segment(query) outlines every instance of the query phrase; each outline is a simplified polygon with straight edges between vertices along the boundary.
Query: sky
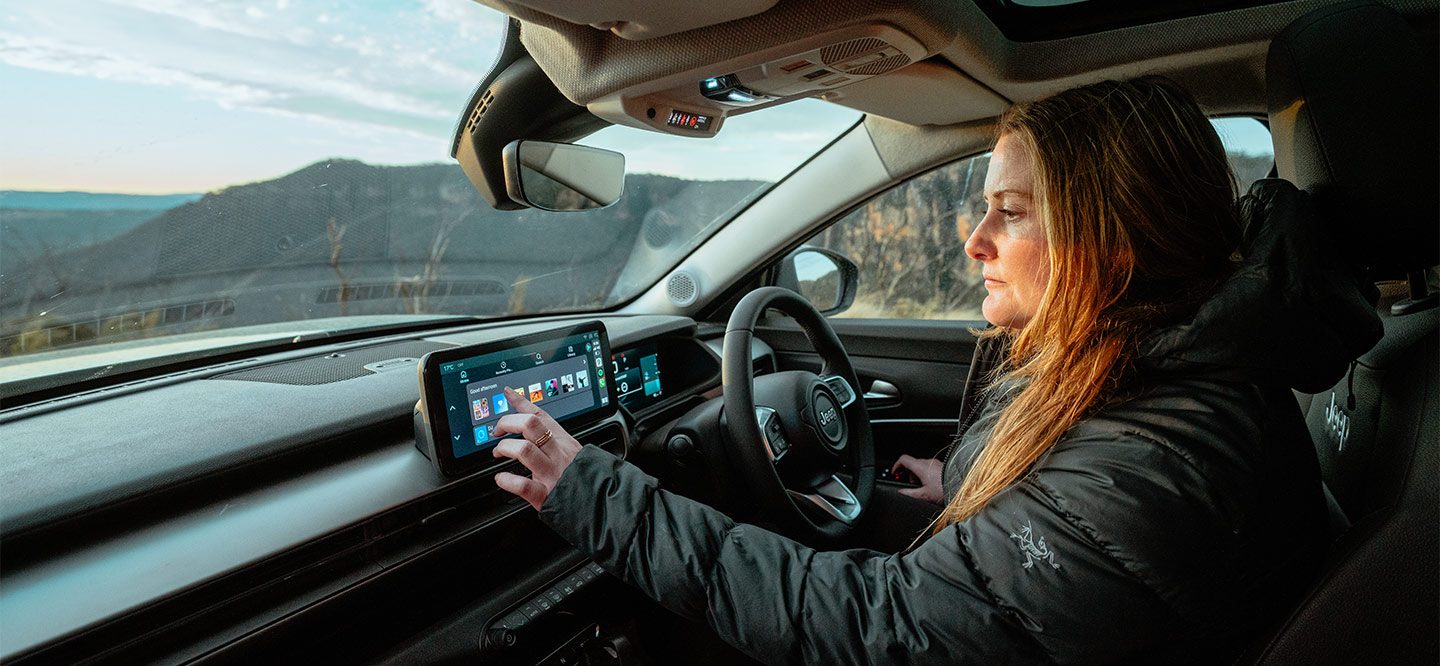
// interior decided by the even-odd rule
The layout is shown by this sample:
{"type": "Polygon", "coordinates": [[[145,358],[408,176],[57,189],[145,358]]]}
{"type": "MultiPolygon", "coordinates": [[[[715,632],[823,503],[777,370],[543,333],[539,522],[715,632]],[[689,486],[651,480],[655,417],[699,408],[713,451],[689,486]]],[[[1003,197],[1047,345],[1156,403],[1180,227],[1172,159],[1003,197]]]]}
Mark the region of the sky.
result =
{"type": "MultiPolygon", "coordinates": [[[[274,178],[325,158],[344,157],[381,165],[451,162],[448,149],[457,117],[498,53],[504,17],[469,0],[7,0],[0,10],[0,86],[6,101],[0,108],[0,189],[140,193],[204,192],[234,184],[274,178]]],[[[630,170],[703,178],[779,178],[860,117],[855,111],[813,101],[730,120],[718,140],[687,139],[626,128],[606,129],[585,142],[625,150],[630,170]]]]}
{"type": "MultiPolygon", "coordinates": [[[[456,119],[498,53],[504,17],[469,0],[5,0],[0,13],[0,189],[109,192],[146,194],[213,191],[230,185],[275,178],[326,158],[352,158],[376,165],[452,162],[448,152],[456,119]]],[[[607,128],[584,142],[626,152],[628,170],[700,179],[741,178],[779,179],[858,119],[858,112],[812,99],[729,119],[716,139],[683,138],[620,127],[607,128]]],[[[1269,142],[1258,123],[1221,131],[1243,150],[1269,142]]]]}

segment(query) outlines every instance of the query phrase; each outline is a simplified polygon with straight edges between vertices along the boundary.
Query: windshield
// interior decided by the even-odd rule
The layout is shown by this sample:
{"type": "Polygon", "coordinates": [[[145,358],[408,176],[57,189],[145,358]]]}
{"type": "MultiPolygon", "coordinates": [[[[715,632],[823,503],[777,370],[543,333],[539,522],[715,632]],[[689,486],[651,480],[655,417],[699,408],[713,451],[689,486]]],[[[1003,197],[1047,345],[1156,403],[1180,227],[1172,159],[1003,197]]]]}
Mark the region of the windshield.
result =
{"type": "Polygon", "coordinates": [[[194,0],[10,1],[0,22],[0,86],[13,93],[0,108],[0,296],[0,381],[7,365],[48,363],[110,349],[173,349],[250,334],[292,336],[299,333],[453,315],[488,317],[608,308],[648,288],[770,184],[787,174],[858,119],[856,112],[813,100],[732,118],[715,140],[685,139],[614,126],[583,142],[626,153],[628,176],[623,200],[610,208],[580,213],[492,210],[447,155],[456,118],[498,53],[505,17],[470,0],[206,2],[194,0]]]}

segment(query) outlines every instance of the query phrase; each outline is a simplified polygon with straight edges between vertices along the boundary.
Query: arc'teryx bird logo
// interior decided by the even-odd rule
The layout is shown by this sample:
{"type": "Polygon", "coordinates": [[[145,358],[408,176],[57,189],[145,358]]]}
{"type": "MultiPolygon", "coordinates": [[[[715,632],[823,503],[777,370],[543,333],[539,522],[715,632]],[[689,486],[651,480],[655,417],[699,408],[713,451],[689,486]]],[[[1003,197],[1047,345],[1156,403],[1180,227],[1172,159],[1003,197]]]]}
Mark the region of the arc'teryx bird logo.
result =
{"type": "Polygon", "coordinates": [[[1010,538],[1016,540],[1021,551],[1026,557],[1023,567],[1028,569],[1033,567],[1037,561],[1047,563],[1054,569],[1059,569],[1060,565],[1055,560],[1055,554],[1046,543],[1044,537],[1034,539],[1032,525],[1028,520],[1019,530],[1018,533],[1011,533],[1010,538]]]}

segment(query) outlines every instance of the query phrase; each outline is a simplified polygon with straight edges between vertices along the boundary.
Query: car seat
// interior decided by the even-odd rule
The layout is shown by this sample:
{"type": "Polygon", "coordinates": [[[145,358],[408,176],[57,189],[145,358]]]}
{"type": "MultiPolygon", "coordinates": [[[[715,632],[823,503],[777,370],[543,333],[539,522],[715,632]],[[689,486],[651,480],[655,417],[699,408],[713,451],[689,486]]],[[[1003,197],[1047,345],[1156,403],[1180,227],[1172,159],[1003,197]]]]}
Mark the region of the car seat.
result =
{"type": "Polygon", "coordinates": [[[1434,34],[1422,36],[1395,11],[1371,2],[1346,2],[1310,12],[1289,25],[1272,42],[1267,61],[1269,116],[1279,174],[1310,194],[1325,237],[1368,278],[1383,282],[1379,311],[1386,333],[1376,346],[1353,363],[1346,377],[1329,390],[1302,399],[1326,484],[1350,524],[1331,546],[1320,575],[1295,606],[1240,659],[1244,663],[1440,663],[1440,444],[1436,421],[1440,411],[1436,296],[1430,283],[1440,259],[1440,181],[1434,34]]]}

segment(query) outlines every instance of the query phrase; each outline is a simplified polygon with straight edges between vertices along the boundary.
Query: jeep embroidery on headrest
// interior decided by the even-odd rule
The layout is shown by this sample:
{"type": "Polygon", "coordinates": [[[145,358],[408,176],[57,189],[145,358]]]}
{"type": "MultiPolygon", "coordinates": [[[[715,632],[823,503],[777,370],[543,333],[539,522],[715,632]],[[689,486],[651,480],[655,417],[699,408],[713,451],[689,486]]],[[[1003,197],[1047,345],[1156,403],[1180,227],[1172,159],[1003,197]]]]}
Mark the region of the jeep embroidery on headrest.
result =
{"type": "Polygon", "coordinates": [[[1332,391],[1330,403],[1325,412],[1325,420],[1331,431],[1335,436],[1338,442],[1337,451],[1343,451],[1350,431],[1350,418],[1337,403],[1336,394],[1332,391]]]}

